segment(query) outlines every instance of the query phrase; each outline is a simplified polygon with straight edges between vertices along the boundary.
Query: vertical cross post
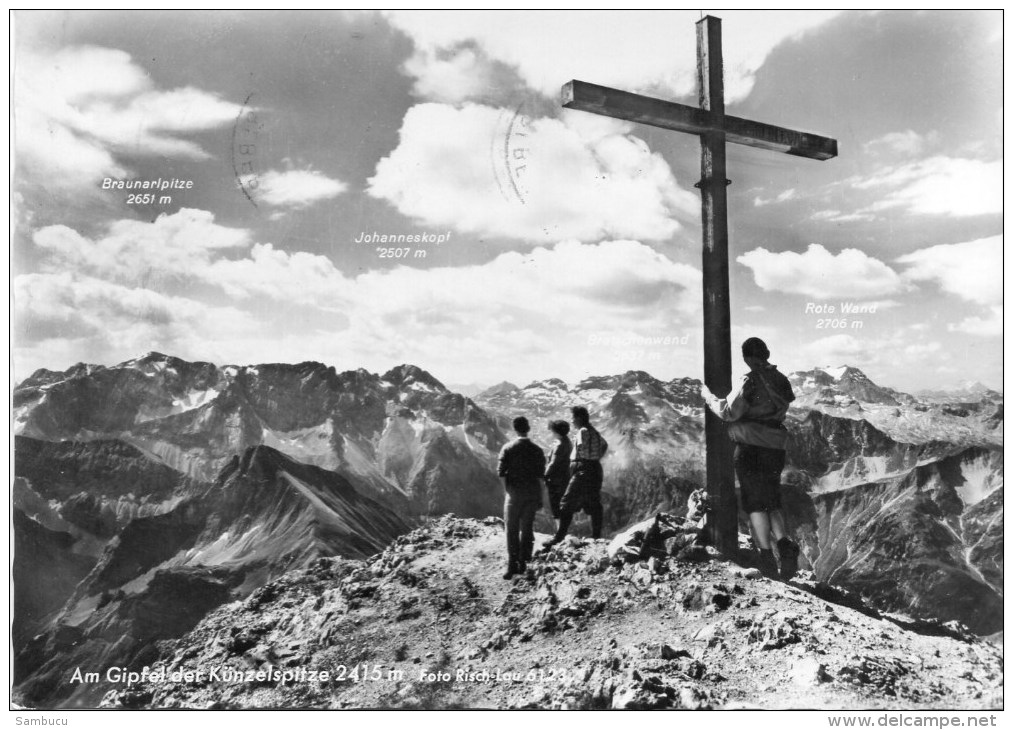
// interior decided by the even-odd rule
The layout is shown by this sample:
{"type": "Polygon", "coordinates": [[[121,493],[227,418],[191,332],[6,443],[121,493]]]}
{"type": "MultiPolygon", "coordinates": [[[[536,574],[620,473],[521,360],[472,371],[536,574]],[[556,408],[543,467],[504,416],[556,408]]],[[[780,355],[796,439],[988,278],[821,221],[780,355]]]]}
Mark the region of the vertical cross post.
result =
{"type": "MultiPolygon", "coordinates": [[[[696,186],[701,189],[703,257],[704,383],[717,397],[726,397],[731,389],[731,342],[727,211],[725,144],[729,142],[823,161],[837,156],[837,140],[725,114],[723,87],[723,68],[720,19],[708,16],[697,22],[697,48],[699,108],[575,80],[566,83],[561,93],[564,107],[701,136],[701,179],[696,186]]],[[[737,558],[737,501],[735,497],[732,446],[723,423],[705,407],[706,480],[712,506],[707,522],[707,534],[712,544],[728,557],[737,558]]]]}
{"type": "MultiPolygon", "coordinates": [[[[713,129],[701,135],[701,179],[698,185],[701,191],[703,252],[702,256],[703,300],[704,379],[708,388],[719,397],[725,397],[731,389],[731,342],[726,175],[726,136],[721,124],[716,122],[713,129]]],[[[705,409],[706,470],[707,488],[712,500],[712,509],[707,518],[707,532],[712,544],[725,555],[734,556],[737,550],[737,506],[735,497],[732,446],[723,423],[709,409],[705,409]]],[[[724,115],[723,68],[720,19],[708,16],[697,22],[697,62],[699,101],[700,108],[710,112],[712,120],[720,120],[724,115]]]]}

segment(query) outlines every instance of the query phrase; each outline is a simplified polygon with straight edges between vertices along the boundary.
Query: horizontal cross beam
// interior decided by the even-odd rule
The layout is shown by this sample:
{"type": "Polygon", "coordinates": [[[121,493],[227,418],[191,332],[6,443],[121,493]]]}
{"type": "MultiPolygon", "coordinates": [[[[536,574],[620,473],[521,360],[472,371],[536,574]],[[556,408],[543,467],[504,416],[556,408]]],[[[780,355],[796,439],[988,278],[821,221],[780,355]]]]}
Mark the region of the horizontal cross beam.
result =
{"type": "Polygon", "coordinates": [[[573,79],[564,85],[562,91],[562,105],[567,108],[585,111],[672,130],[700,135],[723,131],[727,141],[813,159],[826,160],[837,156],[837,140],[830,138],[727,115],[717,115],[700,108],[617,90],[573,79]]]}

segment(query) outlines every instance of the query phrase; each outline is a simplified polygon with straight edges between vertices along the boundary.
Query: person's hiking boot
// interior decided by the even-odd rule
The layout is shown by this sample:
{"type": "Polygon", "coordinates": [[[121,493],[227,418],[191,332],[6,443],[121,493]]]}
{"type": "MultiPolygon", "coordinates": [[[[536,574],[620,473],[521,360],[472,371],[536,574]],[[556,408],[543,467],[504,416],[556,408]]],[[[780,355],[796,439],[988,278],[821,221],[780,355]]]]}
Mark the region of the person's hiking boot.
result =
{"type": "Polygon", "coordinates": [[[510,561],[508,565],[507,569],[503,576],[504,579],[507,580],[511,579],[515,575],[517,575],[521,572],[518,568],[518,564],[514,561],[510,561]]]}
{"type": "Polygon", "coordinates": [[[523,575],[526,573],[527,569],[526,561],[520,560],[522,561],[518,561],[515,574],[518,575],[523,575]]]}
{"type": "Polygon", "coordinates": [[[757,567],[763,576],[775,580],[779,577],[777,564],[774,558],[773,549],[760,549],[757,567]]]}
{"type": "Polygon", "coordinates": [[[778,552],[780,560],[780,578],[786,582],[792,579],[798,573],[798,558],[800,551],[799,546],[787,537],[780,539],[777,543],[778,552]]]}
{"type": "Polygon", "coordinates": [[[538,554],[541,555],[549,553],[555,545],[562,541],[554,538],[544,542],[538,551],[538,554]]]}

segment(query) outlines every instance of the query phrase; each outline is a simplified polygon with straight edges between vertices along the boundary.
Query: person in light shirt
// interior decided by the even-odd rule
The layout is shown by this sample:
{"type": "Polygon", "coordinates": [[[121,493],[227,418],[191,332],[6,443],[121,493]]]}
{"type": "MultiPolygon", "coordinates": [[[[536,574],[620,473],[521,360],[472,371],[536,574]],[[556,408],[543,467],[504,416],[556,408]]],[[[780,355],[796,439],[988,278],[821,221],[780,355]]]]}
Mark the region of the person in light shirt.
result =
{"type": "Polygon", "coordinates": [[[574,515],[583,509],[590,517],[592,525],[592,536],[595,540],[601,537],[603,518],[603,507],[601,501],[601,492],[603,481],[603,471],[600,461],[607,451],[608,445],[603,436],[591,425],[588,410],[582,406],[572,407],[572,420],[576,435],[573,442],[569,482],[560,501],[557,532],[553,538],[544,545],[544,549],[549,549],[563,540],[566,536],[574,515]]]}
{"type": "Polygon", "coordinates": [[[788,434],[783,424],[791,401],[795,397],[788,379],[767,361],[771,354],[762,339],[751,337],[742,344],[742,355],[750,370],[726,398],[716,398],[705,385],[700,390],[709,409],[728,424],[729,437],[735,444],[734,466],[739,483],[743,510],[748,513],[760,554],[760,570],[767,577],[789,580],[797,573],[799,546],[788,537],[784,516],[781,509],[780,480],[785,463],[785,452],[788,434]],[[780,565],[774,559],[772,543],[775,539],[780,565]]]}

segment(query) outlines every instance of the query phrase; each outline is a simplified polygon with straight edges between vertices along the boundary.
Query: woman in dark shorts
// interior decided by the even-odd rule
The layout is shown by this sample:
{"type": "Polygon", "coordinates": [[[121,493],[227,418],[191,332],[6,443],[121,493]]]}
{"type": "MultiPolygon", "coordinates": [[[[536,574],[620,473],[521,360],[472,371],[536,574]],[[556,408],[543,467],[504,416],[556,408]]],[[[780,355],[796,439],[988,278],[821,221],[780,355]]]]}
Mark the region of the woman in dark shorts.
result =
{"type": "Polygon", "coordinates": [[[764,342],[756,337],[745,340],[742,346],[743,358],[751,370],[725,399],[718,399],[703,385],[702,394],[709,408],[723,420],[729,422],[729,436],[736,445],[734,463],[739,483],[743,510],[748,513],[760,552],[760,570],[768,577],[777,577],[778,572],[782,580],[790,580],[797,573],[799,546],[788,537],[780,500],[780,480],[785,461],[787,434],[783,422],[794,395],[788,379],[767,361],[770,354],[764,342]],[[772,540],[776,540],[780,569],[773,557],[772,540]]]}
{"type": "Polygon", "coordinates": [[[545,473],[545,478],[552,515],[558,521],[560,517],[560,503],[569,481],[572,445],[568,435],[570,428],[569,424],[563,419],[549,422],[549,428],[558,439],[557,443],[551,449],[545,473]]]}

